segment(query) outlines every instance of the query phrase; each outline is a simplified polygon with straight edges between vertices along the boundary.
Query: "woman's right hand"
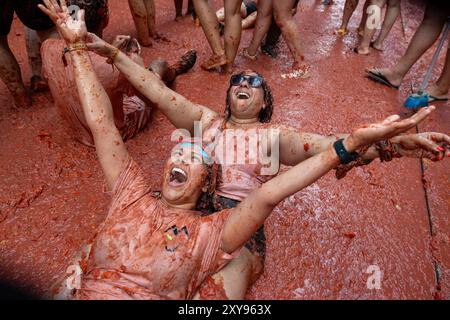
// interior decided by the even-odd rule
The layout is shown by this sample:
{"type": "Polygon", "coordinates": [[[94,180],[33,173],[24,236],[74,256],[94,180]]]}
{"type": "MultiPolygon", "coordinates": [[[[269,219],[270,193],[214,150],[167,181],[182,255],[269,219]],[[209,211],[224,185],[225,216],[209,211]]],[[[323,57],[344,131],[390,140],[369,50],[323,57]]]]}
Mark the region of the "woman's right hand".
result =
{"type": "Polygon", "coordinates": [[[435,110],[435,106],[431,106],[421,109],[411,117],[401,120],[398,115],[394,115],[387,118],[381,122],[364,126],[355,130],[344,140],[344,144],[348,152],[351,152],[363,147],[379,141],[391,138],[409,130],[414,127],[426,118],[431,112],[435,110]]]}

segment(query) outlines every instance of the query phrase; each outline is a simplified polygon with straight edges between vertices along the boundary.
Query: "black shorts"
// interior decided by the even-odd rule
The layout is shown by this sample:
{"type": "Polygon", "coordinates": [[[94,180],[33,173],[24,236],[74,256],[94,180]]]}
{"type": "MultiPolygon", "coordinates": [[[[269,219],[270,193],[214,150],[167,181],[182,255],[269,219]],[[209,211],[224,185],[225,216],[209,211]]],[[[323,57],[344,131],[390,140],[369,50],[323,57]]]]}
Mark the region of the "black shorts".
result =
{"type": "Polygon", "coordinates": [[[257,6],[256,2],[251,0],[247,1],[244,0],[244,4],[246,8],[247,17],[248,16],[252,14],[252,13],[257,11],[257,6]]]}
{"type": "Polygon", "coordinates": [[[7,36],[10,32],[14,14],[15,11],[18,17],[24,25],[33,30],[42,31],[50,29],[53,25],[53,22],[36,6],[39,4],[43,4],[43,0],[0,0],[0,36],[7,36]]]}
{"type": "MultiPolygon", "coordinates": [[[[265,258],[266,248],[266,239],[264,231],[264,226],[262,226],[251,238],[245,245],[245,246],[252,254],[260,256],[263,262],[265,258]]],[[[240,202],[236,200],[216,195],[214,198],[214,206],[209,205],[207,208],[203,207],[202,212],[203,216],[206,216],[222,210],[236,207],[240,202]]]]}

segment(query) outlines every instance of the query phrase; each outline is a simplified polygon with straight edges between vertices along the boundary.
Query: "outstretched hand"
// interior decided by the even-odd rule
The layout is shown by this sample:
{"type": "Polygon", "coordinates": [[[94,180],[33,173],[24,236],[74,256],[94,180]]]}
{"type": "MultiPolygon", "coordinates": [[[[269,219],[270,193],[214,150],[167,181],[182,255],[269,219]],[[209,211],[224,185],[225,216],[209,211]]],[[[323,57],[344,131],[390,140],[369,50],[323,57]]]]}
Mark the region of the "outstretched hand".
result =
{"type": "Polygon", "coordinates": [[[45,6],[41,4],[38,5],[39,9],[45,13],[55,24],[60,35],[68,44],[71,44],[84,41],[87,34],[87,30],[84,18],[85,10],[78,10],[76,20],[70,14],[65,0],[60,0],[61,5],[60,6],[56,0],[43,0],[45,6]]]}
{"type": "MultiPolygon", "coordinates": [[[[114,51],[115,51],[119,48],[115,46],[108,43],[93,33],[88,33],[86,39],[86,44],[89,50],[90,50],[101,56],[110,58],[114,51]]],[[[116,38],[114,43],[118,46],[120,47],[122,45],[122,41],[125,42],[127,38],[116,39],[118,38],[116,38]]]]}
{"type": "Polygon", "coordinates": [[[416,114],[406,119],[400,120],[399,115],[394,115],[387,118],[381,122],[368,125],[357,129],[353,131],[346,141],[347,149],[351,149],[355,150],[379,141],[391,138],[409,130],[414,127],[426,118],[431,112],[435,110],[435,106],[430,106],[419,110],[416,114]]]}
{"type": "Polygon", "coordinates": [[[423,132],[425,133],[400,135],[392,138],[391,142],[396,144],[398,153],[403,156],[418,158],[427,158],[434,161],[438,161],[450,156],[450,137],[446,134],[434,132],[423,132]]]}

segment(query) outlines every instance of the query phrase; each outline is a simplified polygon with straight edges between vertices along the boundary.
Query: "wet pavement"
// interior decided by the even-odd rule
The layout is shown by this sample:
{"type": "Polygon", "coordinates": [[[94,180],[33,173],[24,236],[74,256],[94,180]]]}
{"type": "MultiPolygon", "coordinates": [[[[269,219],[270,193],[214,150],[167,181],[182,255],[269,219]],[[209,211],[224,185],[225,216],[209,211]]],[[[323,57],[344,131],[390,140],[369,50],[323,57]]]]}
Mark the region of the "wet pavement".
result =
{"type": "MultiPolygon", "coordinates": [[[[266,223],[267,253],[264,274],[248,292],[248,299],[417,299],[450,298],[450,281],[449,162],[434,163],[415,159],[398,159],[387,164],[377,161],[349,173],[345,179],[337,181],[332,172],[318,182],[280,204],[266,223]],[[376,289],[367,284],[379,269],[381,273],[380,288],[376,289]]],[[[72,140],[48,93],[36,95],[32,109],[15,111],[11,109],[12,100],[4,85],[0,83],[0,131],[2,151],[0,155],[0,278],[8,279],[40,296],[57,276],[62,274],[73,256],[83,244],[94,236],[107,211],[109,196],[104,191],[104,182],[94,151],[72,140]]],[[[360,9],[350,22],[350,33],[341,39],[332,33],[339,25],[344,1],[336,1],[330,6],[323,6],[320,1],[301,1],[296,18],[307,62],[311,64],[311,78],[302,80],[282,79],[280,75],[288,69],[292,60],[283,40],[276,60],[261,55],[256,62],[237,57],[236,69],[254,69],[265,76],[274,93],[275,105],[273,122],[290,125],[302,131],[324,134],[346,132],[361,124],[379,120],[393,113],[407,114],[402,105],[412,83],[417,87],[433,52],[427,52],[406,77],[400,91],[389,89],[364,78],[364,69],[371,66],[390,66],[400,57],[421,18],[421,5],[417,2],[402,2],[403,17],[397,21],[385,44],[386,50],[382,53],[374,52],[368,56],[359,56],[350,51],[357,44],[356,29],[359,22],[360,9]]],[[[143,48],[144,60],[148,63],[154,58],[161,56],[172,62],[188,49],[193,48],[198,52],[198,63],[191,72],[178,78],[173,88],[190,99],[220,112],[224,110],[228,76],[204,71],[198,66],[209,57],[210,51],[201,29],[195,26],[190,16],[174,23],[175,14],[172,1],[157,0],[157,30],[170,41],[155,42],[152,48],[143,48]]],[[[167,143],[173,128],[160,112],[154,112],[149,128],[127,143],[130,153],[145,170],[153,187],[158,188],[164,161],[168,156],[172,143],[167,143]]],[[[126,1],[110,0],[111,18],[104,35],[107,41],[117,34],[136,34],[126,1]]],[[[431,118],[417,128],[420,132],[433,131],[450,132],[450,112],[448,104],[442,102],[431,118]]],[[[23,79],[29,79],[23,27],[16,19],[9,40],[22,68],[23,79]]],[[[241,46],[248,44],[251,38],[251,31],[244,31],[241,46]]],[[[433,74],[434,81],[442,67],[443,54],[433,74]]]]}

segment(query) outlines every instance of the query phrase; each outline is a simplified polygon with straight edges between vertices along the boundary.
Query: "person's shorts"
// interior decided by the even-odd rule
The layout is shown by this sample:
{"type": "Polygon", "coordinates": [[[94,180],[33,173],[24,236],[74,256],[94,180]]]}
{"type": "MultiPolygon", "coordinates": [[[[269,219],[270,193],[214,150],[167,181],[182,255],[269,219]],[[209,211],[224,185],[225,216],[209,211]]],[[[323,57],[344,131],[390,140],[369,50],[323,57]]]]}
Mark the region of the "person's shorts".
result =
{"type": "Polygon", "coordinates": [[[36,6],[39,4],[43,4],[43,0],[0,0],[0,36],[7,36],[10,32],[13,19],[15,12],[23,24],[27,27],[33,30],[40,31],[48,30],[53,26],[53,22],[36,6]]]}
{"type": "MultiPolygon", "coordinates": [[[[266,248],[266,239],[264,231],[264,226],[262,226],[251,238],[245,245],[245,246],[252,254],[260,256],[263,262],[265,258],[266,248]]],[[[236,207],[240,202],[240,201],[235,200],[221,196],[215,194],[214,199],[214,206],[207,206],[209,207],[202,210],[202,215],[206,216],[222,210],[236,207]]]]}
{"type": "Polygon", "coordinates": [[[251,15],[252,13],[257,11],[257,5],[255,1],[250,0],[248,1],[244,1],[245,6],[246,8],[247,16],[251,15]]]}
{"type": "Polygon", "coordinates": [[[125,141],[129,140],[135,136],[146,127],[149,122],[151,113],[151,106],[146,105],[139,97],[135,96],[128,96],[124,95],[123,100],[124,122],[124,127],[120,128],[120,132],[123,139],[125,141]]]}
{"type": "Polygon", "coordinates": [[[7,36],[10,32],[14,14],[14,1],[12,0],[1,0],[0,3],[0,36],[7,36]]]}

